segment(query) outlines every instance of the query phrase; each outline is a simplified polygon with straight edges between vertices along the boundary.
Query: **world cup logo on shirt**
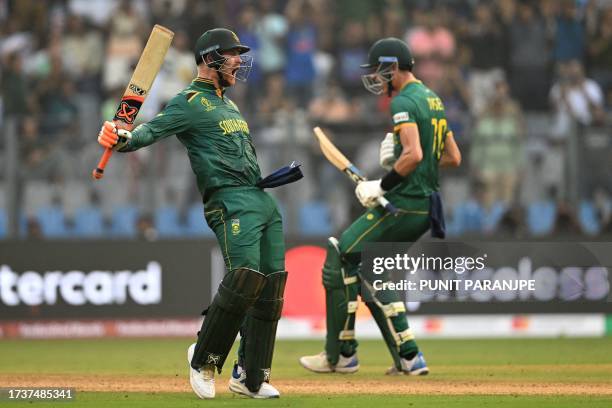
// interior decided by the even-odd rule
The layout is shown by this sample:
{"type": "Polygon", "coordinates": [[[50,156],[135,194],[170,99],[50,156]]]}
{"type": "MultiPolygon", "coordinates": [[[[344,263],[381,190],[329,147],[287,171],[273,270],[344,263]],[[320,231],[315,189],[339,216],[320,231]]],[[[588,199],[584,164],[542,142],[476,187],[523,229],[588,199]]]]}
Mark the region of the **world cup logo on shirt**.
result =
{"type": "Polygon", "coordinates": [[[204,107],[205,111],[208,112],[213,110],[217,107],[211,103],[207,98],[203,97],[201,97],[201,103],[204,107]]]}

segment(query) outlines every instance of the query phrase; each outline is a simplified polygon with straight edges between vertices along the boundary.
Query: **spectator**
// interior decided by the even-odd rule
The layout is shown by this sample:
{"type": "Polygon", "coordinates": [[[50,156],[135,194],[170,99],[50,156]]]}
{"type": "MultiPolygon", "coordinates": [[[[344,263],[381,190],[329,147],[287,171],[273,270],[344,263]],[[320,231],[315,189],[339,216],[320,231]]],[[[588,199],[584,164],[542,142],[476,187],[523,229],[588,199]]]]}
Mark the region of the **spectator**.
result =
{"type": "Polygon", "coordinates": [[[495,233],[496,238],[509,239],[523,239],[527,232],[527,228],[525,224],[525,212],[521,206],[517,204],[515,204],[506,211],[500,220],[495,233]]]}
{"type": "Polygon", "coordinates": [[[612,65],[612,6],[603,11],[596,30],[589,42],[589,49],[588,49],[590,65],[590,75],[603,89],[610,104],[612,104],[612,73],[611,69],[612,65]]]}
{"type": "Polygon", "coordinates": [[[258,120],[265,126],[270,126],[276,121],[276,117],[284,112],[294,110],[294,104],[293,100],[285,95],[286,80],[282,74],[275,74],[267,77],[265,92],[259,104],[258,103],[259,108],[257,116],[258,120]]]}
{"type": "Polygon", "coordinates": [[[137,233],[137,237],[139,240],[152,241],[156,241],[158,237],[158,233],[154,226],[153,217],[149,214],[143,214],[138,218],[136,226],[137,233]]]}
{"type": "Polygon", "coordinates": [[[125,85],[130,79],[135,64],[138,60],[141,54],[143,46],[143,40],[146,36],[145,22],[133,7],[131,2],[127,0],[121,0],[109,23],[109,30],[110,34],[104,63],[103,84],[106,90],[125,85]]]}
{"type": "Polygon", "coordinates": [[[406,36],[408,44],[415,58],[415,64],[414,71],[416,76],[430,86],[435,87],[437,83],[443,79],[445,62],[450,60],[455,54],[455,40],[453,35],[447,28],[440,25],[438,17],[434,12],[430,13],[422,13],[417,10],[415,13],[415,20],[419,25],[408,31],[406,36]]]}
{"type": "Polygon", "coordinates": [[[31,177],[43,163],[45,155],[45,150],[39,135],[38,121],[32,116],[28,116],[21,122],[20,141],[19,147],[20,149],[20,162],[23,164],[21,168],[26,178],[31,177]]]}
{"type": "Polygon", "coordinates": [[[487,103],[495,91],[495,84],[504,78],[504,55],[507,48],[502,27],[496,19],[491,4],[481,1],[474,10],[474,22],[469,24],[467,31],[467,40],[472,50],[471,71],[469,81],[471,96],[471,111],[476,117],[486,109],[487,103]]]}
{"type": "Polygon", "coordinates": [[[517,103],[510,98],[508,84],[504,81],[499,81],[495,86],[495,93],[486,110],[477,120],[471,145],[470,162],[473,172],[478,180],[483,186],[483,203],[488,209],[495,203],[500,202],[507,205],[513,204],[516,200],[515,196],[518,179],[523,159],[523,134],[522,113],[517,103]]]}
{"type": "Polygon", "coordinates": [[[368,49],[365,40],[365,27],[361,24],[355,21],[350,21],[345,24],[340,41],[340,45],[335,51],[338,60],[339,70],[338,68],[340,82],[343,89],[351,96],[359,94],[362,92],[361,76],[364,70],[360,68],[360,64],[367,60],[367,55],[368,49]]]}
{"type": "Polygon", "coordinates": [[[460,68],[458,64],[454,62],[448,62],[445,67],[444,80],[439,82],[432,88],[440,97],[444,103],[445,113],[451,129],[455,135],[461,138],[464,128],[469,125],[469,117],[464,113],[469,109],[470,103],[470,95],[460,68]]]}
{"type": "Polygon", "coordinates": [[[594,81],[585,77],[582,64],[576,60],[571,61],[559,64],[558,79],[550,91],[550,99],[556,115],[555,126],[553,129],[553,135],[559,137],[565,136],[571,129],[574,122],[587,126],[589,125],[602,123],[605,117],[605,113],[603,109],[603,94],[599,85],[594,81]]]}
{"type": "Polygon", "coordinates": [[[26,238],[29,240],[37,240],[35,241],[41,240],[44,238],[40,224],[38,220],[34,217],[31,216],[26,219],[26,238]]]}
{"type": "MultiPolygon", "coordinates": [[[[606,91],[612,104],[612,9],[601,0],[522,0],[468,1],[342,0],[334,3],[317,0],[208,1],[194,0],[102,0],[0,1],[4,5],[0,18],[0,109],[4,115],[18,117],[20,173],[25,188],[29,180],[55,181],[77,176],[86,184],[88,172],[76,167],[93,165],[101,153],[89,143],[82,144],[76,136],[95,137],[98,112],[103,111],[106,119],[112,118],[153,23],[168,25],[176,34],[157,80],[139,116],[142,121],[194,77],[192,43],[205,29],[217,26],[233,26],[241,40],[251,46],[255,64],[247,83],[228,94],[232,99],[243,98],[246,115],[253,115],[251,133],[259,140],[258,154],[268,166],[265,173],[306,149],[301,144],[311,143],[311,121],[330,124],[342,149],[372,177],[376,177],[376,138],[369,134],[387,120],[389,97],[368,98],[360,83],[358,65],[364,61],[370,44],[384,36],[406,37],[414,51],[415,73],[443,99],[449,125],[471,150],[476,214],[497,200],[513,203],[495,234],[522,235],[524,214],[513,196],[520,186],[521,202],[539,201],[548,189],[556,190],[555,202],[576,190],[592,201],[603,231],[612,232],[610,199],[598,190],[612,191],[606,163],[610,151],[602,150],[597,158],[589,151],[590,164],[579,161],[580,173],[589,177],[576,183],[565,175],[573,174],[566,141],[541,137],[544,131],[555,136],[567,135],[574,122],[587,127],[603,123],[606,91]],[[522,160],[523,132],[519,104],[528,114],[530,160],[522,160]],[[506,72],[518,105],[510,99],[503,79],[506,72]],[[542,110],[549,101],[553,107],[551,115],[530,115],[535,110],[542,110]],[[553,87],[553,67],[558,74],[553,87]]],[[[127,195],[112,201],[150,202],[152,187],[140,175],[153,163],[165,164],[163,147],[150,155],[133,155],[110,166],[125,176],[127,195]]],[[[312,184],[299,190],[303,198],[327,197],[341,212],[351,203],[350,194],[333,183],[312,184]]],[[[300,157],[313,175],[321,173],[324,181],[343,176],[327,165],[316,148],[310,157],[300,157]]],[[[468,194],[468,181],[457,175],[442,182],[452,184],[459,194],[468,194]]],[[[283,202],[289,216],[297,211],[290,200],[283,202]]],[[[605,139],[605,128],[588,131],[605,139]]],[[[143,220],[142,231],[150,230],[151,221],[143,220]]],[[[567,230],[567,213],[558,223],[567,230]]],[[[179,177],[179,166],[170,173],[179,177]]],[[[161,179],[171,172],[160,172],[161,179]]]]}
{"type": "Polygon", "coordinates": [[[557,213],[552,234],[554,236],[564,236],[581,235],[582,231],[580,224],[572,207],[567,202],[561,201],[557,207],[557,213]]]}
{"type": "Polygon", "coordinates": [[[69,177],[72,170],[71,161],[67,152],[55,143],[54,139],[47,137],[41,136],[38,120],[33,116],[27,116],[21,123],[20,135],[21,177],[26,180],[33,179],[52,181],[57,180],[61,180],[69,177]]]}
{"type": "Polygon", "coordinates": [[[98,75],[100,74],[104,55],[103,39],[101,33],[88,27],[82,16],[73,15],[68,17],[67,22],[67,28],[61,40],[61,54],[65,71],[76,81],[81,91],[85,88],[93,90],[97,89],[99,81],[98,75]]]}
{"type": "Polygon", "coordinates": [[[43,132],[51,135],[55,135],[62,131],[64,127],[71,127],[73,132],[78,130],[74,128],[78,123],[78,111],[76,97],[76,89],[75,85],[66,75],[62,68],[60,59],[53,57],[50,75],[41,83],[38,89],[38,97],[42,118],[41,124],[43,132]]]}
{"type": "MultiPolygon", "coordinates": [[[[401,2],[395,1],[389,1],[386,8],[383,9],[382,17],[382,37],[396,37],[400,37],[405,30],[405,24],[404,17],[406,14],[401,6],[401,2]]],[[[377,39],[381,37],[378,35],[377,39]]]]}
{"type": "Polygon", "coordinates": [[[585,29],[579,11],[576,0],[561,0],[560,8],[561,8],[556,20],[556,27],[555,44],[553,54],[555,62],[566,62],[572,60],[583,61],[585,54],[585,29]]]}
{"type": "Polygon", "coordinates": [[[186,32],[182,30],[177,30],[173,39],[172,45],[167,54],[160,75],[160,79],[156,84],[159,90],[159,99],[164,103],[176,94],[180,90],[185,87],[195,78],[196,74],[194,67],[194,59],[193,52],[190,48],[186,32]]]}
{"type": "Polygon", "coordinates": [[[202,34],[204,29],[216,27],[224,25],[218,20],[220,19],[218,11],[212,2],[197,0],[188,0],[179,19],[181,22],[181,27],[185,30],[193,46],[198,37],[202,34]]]}
{"type": "Polygon", "coordinates": [[[326,88],[326,92],[321,96],[313,98],[309,107],[309,114],[314,123],[322,122],[325,123],[340,123],[348,121],[353,118],[358,117],[352,109],[352,107],[342,94],[341,89],[336,85],[331,85],[326,88]]]}
{"type": "Polygon", "coordinates": [[[604,229],[608,228],[612,223],[612,199],[607,191],[605,187],[600,187],[595,190],[593,197],[593,202],[595,207],[597,220],[599,225],[604,229]]]}
{"type": "Polygon", "coordinates": [[[17,53],[12,53],[2,58],[2,78],[1,92],[4,103],[4,114],[8,116],[24,116],[28,111],[28,104],[27,97],[28,91],[25,77],[23,74],[23,61],[21,56],[17,53]]]}
{"type": "Polygon", "coordinates": [[[274,73],[282,71],[285,67],[286,63],[286,56],[283,49],[283,42],[288,31],[288,23],[286,17],[273,11],[274,1],[272,0],[259,1],[261,18],[257,22],[255,29],[258,38],[258,42],[260,49],[258,63],[264,75],[268,75],[274,73]]]}
{"type": "Polygon", "coordinates": [[[314,58],[316,51],[316,29],[309,16],[310,6],[302,0],[291,0],[287,6],[286,13],[290,22],[287,37],[287,63],[285,69],[285,74],[290,94],[296,100],[297,104],[300,108],[306,108],[309,101],[312,95],[312,88],[316,73],[314,66],[314,58]]]}
{"type": "Polygon", "coordinates": [[[536,15],[536,11],[530,3],[522,2],[518,4],[518,11],[509,28],[510,51],[510,74],[513,93],[517,98],[522,107],[527,110],[546,110],[548,106],[546,94],[550,86],[549,81],[549,73],[550,57],[548,35],[546,28],[541,18],[536,15]]]}
{"type": "MultiPolygon", "coordinates": [[[[155,22],[164,26],[176,32],[179,30],[184,30],[184,20],[181,18],[184,12],[187,4],[187,0],[152,0],[151,7],[154,19],[155,22]]],[[[193,10],[189,10],[189,12],[193,12],[193,10]]]]}
{"type": "Polygon", "coordinates": [[[263,84],[259,58],[259,54],[260,48],[259,39],[255,31],[258,18],[257,9],[252,5],[247,5],[241,9],[238,28],[236,32],[242,43],[250,47],[250,54],[253,58],[253,64],[247,81],[245,85],[232,90],[232,94],[237,105],[243,107],[244,114],[255,111],[263,84]]]}

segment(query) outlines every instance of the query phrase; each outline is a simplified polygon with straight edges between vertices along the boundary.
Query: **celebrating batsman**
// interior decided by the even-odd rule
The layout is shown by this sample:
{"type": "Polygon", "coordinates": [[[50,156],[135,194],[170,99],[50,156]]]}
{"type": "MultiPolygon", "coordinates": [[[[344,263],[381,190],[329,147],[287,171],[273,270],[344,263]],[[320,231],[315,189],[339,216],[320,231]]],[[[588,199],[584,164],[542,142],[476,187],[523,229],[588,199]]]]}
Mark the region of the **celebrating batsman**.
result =
{"type": "Polygon", "coordinates": [[[386,38],[376,42],[369,50],[368,63],[361,66],[374,72],[361,77],[367,90],[378,95],[385,93],[392,98],[391,109],[393,133],[388,133],[381,144],[379,163],[389,171],[382,179],[359,182],[354,193],[367,211],[360,217],[338,238],[329,238],[326,258],[323,270],[323,282],[326,292],[327,334],[324,352],[300,358],[300,362],[306,369],[319,373],[351,373],[359,370],[354,325],[358,305],[357,296],[361,295],[379,327],[394,363],[387,374],[425,375],[429,370],[407,322],[405,304],[398,292],[387,290],[373,290],[366,271],[360,270],[361,252],[366,242],[415,241],[431,227],[433,236],[444,238],[444,224],[439,194],[438,166],[459,166],[461,155],[446,121],[443,103],[437,95],[415,78],[411,71],[414,63],[410,50],[404,42],[395,38],[386,38]],[[398,209],[396,217],[378,205],[382,195],[398,209]]]}
{"type": "Polygon", "coordinates": [[[225,88],[232,86],[239,80],[246,80],[253,60],[246,54],[250,48],[241,44],[235,33],[222,27],[205,32],[197,41],[195,49],[198,77],[185,89],[178,93],[153,120],[139,126],[131,133],[112,122],[105,122],[97,140],[102,146],[122,152],[130,152],[149,145],[174,134],[186,148],[204,203],[206,220],[216,236],[222,251],[227,271],[209,308],[204,312],[205,318],[196,343],[189,346],[188,355],[191,386],[199,398],[215,397],[214,370],[221,370],[239,330],[242,335],[237,360],[229,384],[230,391],[255,398],[278,398],[279,393],[269,382],[277,324],[281,314],[286,278],[282,222],[276,201],[261,188],[285,184],[297,168],[285,169],[280,178],[262,179],[248,127],[238,108],[224,93],[225,88]]]}

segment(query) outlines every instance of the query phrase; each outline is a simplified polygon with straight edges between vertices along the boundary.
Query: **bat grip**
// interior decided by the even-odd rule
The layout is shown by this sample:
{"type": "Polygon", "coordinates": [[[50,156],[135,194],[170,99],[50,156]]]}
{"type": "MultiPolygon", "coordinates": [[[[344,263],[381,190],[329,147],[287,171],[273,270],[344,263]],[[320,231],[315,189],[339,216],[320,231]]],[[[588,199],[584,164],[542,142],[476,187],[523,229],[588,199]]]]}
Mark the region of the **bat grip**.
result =
{"type": "Polygon", "coordinates": [[[397,216],[398,212],[397,208],[392,204],[383,196],[380,196],[377,201],[380,205],[384,207],[386,211],[395,216],[397,216]]]}
{"type": "Polygon", "coordinates": [[[113,153],[113,150],[109,148],[106,148],[98,163],[97,167],[93,170],[92,175],[94,179],[101,179],[103,176],[104,170],[109,160],[113,153]]]}

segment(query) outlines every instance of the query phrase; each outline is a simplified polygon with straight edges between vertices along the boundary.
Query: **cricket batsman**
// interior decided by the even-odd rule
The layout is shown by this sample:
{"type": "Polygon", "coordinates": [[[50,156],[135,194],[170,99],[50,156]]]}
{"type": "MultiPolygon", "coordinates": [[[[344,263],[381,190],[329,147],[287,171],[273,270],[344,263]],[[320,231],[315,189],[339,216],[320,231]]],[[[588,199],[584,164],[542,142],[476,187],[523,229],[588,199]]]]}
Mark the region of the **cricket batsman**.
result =
{"type": "Polygon", "coordinates": [[[196,42],[195,53],[198,75],[188,87],[177,94],[154,119],[137,127],[131,133],[112,122],[105,122],[97,139],[102,146],[121,152],[133,152],[174,134],[185,147],[205,206],[204,217],[214,232],[222,251],[227,271],[210,306],[204,313],[205,317],[197,341],[188,348],[188,357],[191,386],[199,398],[206,399],[215,397],[215,370],[220,372],[240,329],[242,335],[238,355],[229,384],[232,392],[255,398],[279,398],[279,393],[269,382],[277,324],[281,315],[286,278],[282,221],[276,202],[263,188],[282,185],[302,177],[298,166],[287,167],[262,180],[248,126],[235,103],[225,95],[225,88],[235,85],[236,80],[246,80],[252,64],[248,47],[242,44],[234,32],[222,27],[204,32],[196,42]]]}
{"type": "Polygon", "coordinates": [[[362,182],[357,185],[355,192],[358,199],[367,210],[338,239],[329,237],[326,258],[323,269],[323,282],[326,292],[326,307],[327,331],[325,351],[317,355],[300,357],[300,365],[316,373],[353,373],[359,369],[355,336],[355,315],[358,305],[357,296],[361,295],[380,329],[394,363],[386,374],[426,375],[429,370],[407,322],[405,304],[398,292],[387,290],[375,291],[369,283],[367,271],[360,270],[361,252],[366,242],[415,241],[431,228],[433,236],[444,238],[444,226],[438,180],[438,166],[460,166],[461,154],[448,127],[443,104],[439,97],[411,74],[414,61],[407,44],[397,38],[386,38],[376,42],[369,50],[368,63],[361,66],[372,71],[361,78],[367,90],[378,95],[385,93],[391,98],[391,116],[394,130],[383,139],[380,150],[380,164],[389,171],[382,179],[362,182]],[[377,199],[384,195],[399,210],[396,217],[378,205],[377,199]]]}

